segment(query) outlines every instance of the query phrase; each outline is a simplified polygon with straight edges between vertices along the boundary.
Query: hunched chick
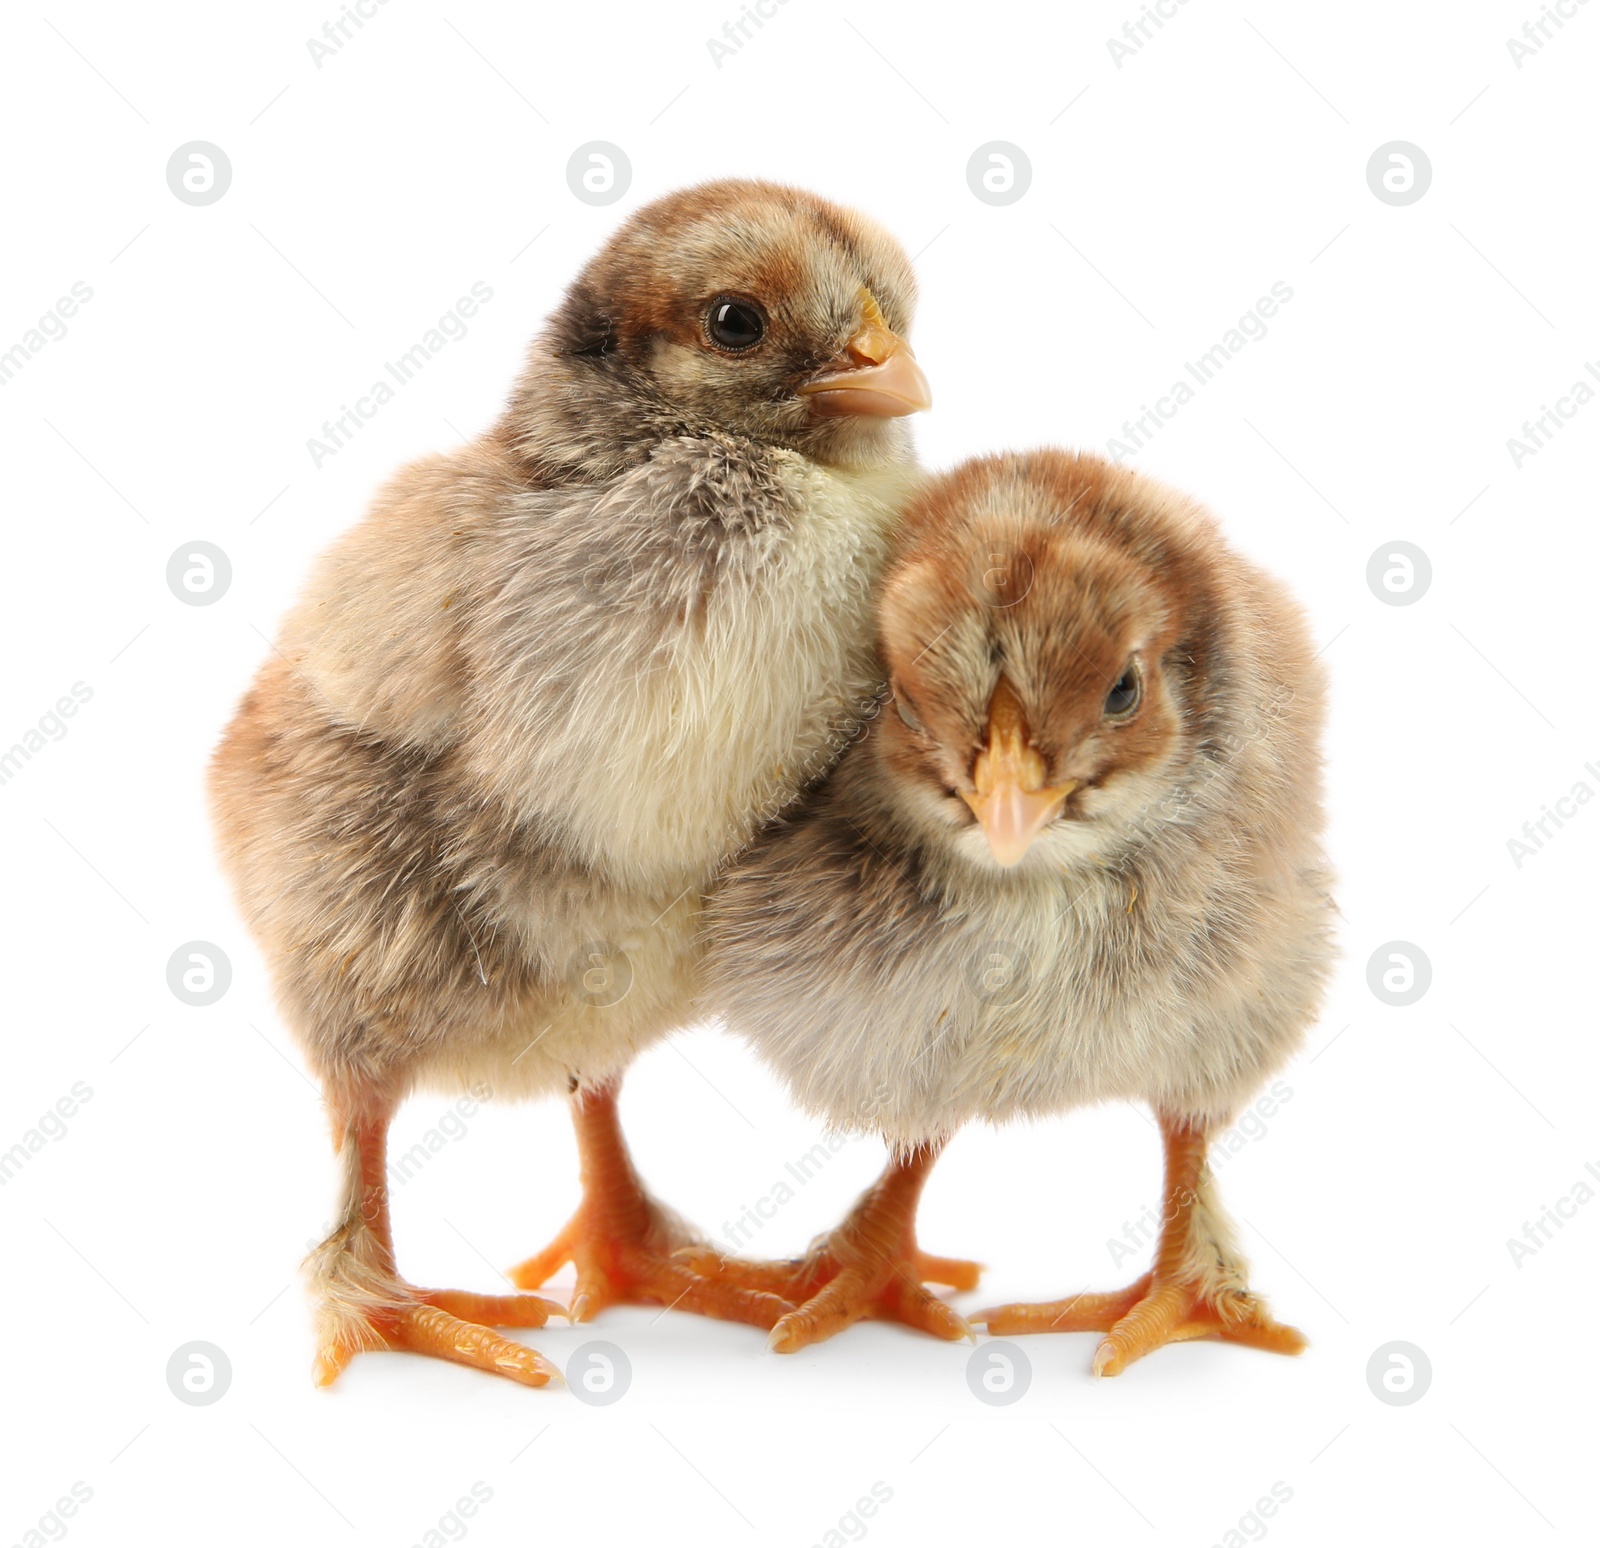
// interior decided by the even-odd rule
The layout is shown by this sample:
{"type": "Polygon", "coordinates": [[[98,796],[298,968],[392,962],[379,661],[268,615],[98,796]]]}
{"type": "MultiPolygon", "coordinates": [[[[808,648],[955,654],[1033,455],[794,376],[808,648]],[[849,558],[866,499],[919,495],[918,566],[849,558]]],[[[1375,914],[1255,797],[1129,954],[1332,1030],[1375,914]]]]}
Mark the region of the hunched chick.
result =
{"type": "Polygon", "coordinates": [[[1111,1375],[1167,1340],[1211,1336],[1291,1353],[1305,1342],[1246,1289],[1246,1269],[1205,1162],[1207,1142],[1289,1056],[1316,1015],[1331,958],[1331,906],[1320,843],[1322,680],[1298,609],[1279,585],[1228,548],[1213,521],[1189,500],[1092,457],[1045,451],[979,459],[925,485],[908,510],[880,604],[880,652],[894,701],[813,798],[730,868],[707,910],[709,1001],[788,1083],[802,1107],[841,1128],[878,1131],[892,1147],[890,1167],[845,1223],[791,1265],[723,1264],[723,1281],[806,1302],[773,1328],[774,1348],[798,1349],[867,1316],[896,1318],[949,1338],[968,1328],[922,1281],[968,1285],[971,1267],[921,1255],[911,1227],[919,1191],[940,1148],[966,1122],[1037,1117],[1108,1099],[1149,1103],[1164,1135],[1166,1174],[1162,1230],[1153,1270],[1125,1291],[980,1313],[992,1332],[1102,1330],[1094,1370],[1111,1375]]]}

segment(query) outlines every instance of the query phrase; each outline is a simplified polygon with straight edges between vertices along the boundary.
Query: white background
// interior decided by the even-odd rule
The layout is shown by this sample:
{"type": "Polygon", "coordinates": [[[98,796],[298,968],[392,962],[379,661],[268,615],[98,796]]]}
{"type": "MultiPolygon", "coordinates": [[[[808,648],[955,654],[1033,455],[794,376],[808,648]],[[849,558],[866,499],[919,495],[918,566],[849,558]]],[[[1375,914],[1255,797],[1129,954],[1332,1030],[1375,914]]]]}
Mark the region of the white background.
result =
{"type": "MultiPolygon", "coordinates": [[[[336,11],[328,4],[25,7],[5,17],[3,351],[79,280],[94,298],[0,390],[6,560],[0,748],[23,736],[78,681],[93,697],[0,791],[8,974],[0,1149],[82,1080],[94,1094],[0,1191],[8,1322],[1,1542],[18,1542],[77,1480],[94,1494],[66,1525],[73,1542],[419,1543],[479,1480],[491,1490],[466,1539],[819,1544],[877,1481],[893,1496],[862,1528],[873,1543],[994,1539],[1209,1545],[1260,1533],[1276,1543],[1590,1541],[1598,1201],[1517,1266],[1506,1243],[1597,1164],[1593,890],[1600,807],[1586,806],[1518,869],[1506,843],[1600,762],[1592,657],[1597,405],[1517,469],[1505,443],[1597,360],[1594,92],[1600,5],[1584,7],[1519,71],[1506,48],[1534,4],[1187,5],[1119,69],[1107,49],[1137,0],[1024,10],[791,0],[720,69],[706,46],[736,6],[384,6],[319,70],[305,44],[336,11]],[[876,1325],[783,1360],[753,1330],[631,1308],[529,1337],[556,1361],[596,1337],[628,1352],[633,1387],[604,1409],[409,1356],[362,1356],[332,1391],[314,1391],[297,1262],[328,1216],[333,1174],[320,1107],[212,860],[200,789],[205,759],[313,559],[397,465],[481,431],[497,414],[527,341],[580,264],[639,203],[694,180],[733,172],[792,181],[873,213],[915,253],[924,295],[914,339],[939,401],[918,427],[927,463],[1046,440],[1099,449],[1279,280],[1294,299],[1133,461],[1210,503],[1240,546],[1286,579],[1308,607],[1334,683],[1328,766],[1345,963],[1277,1114],[1220,1172],[1264,1295],[1313,1342],[1298,1362],[1215,1344],[1171,1348],[1097,1385],[1089,1335],[1027,1339],[1032,1388],[1006,1409],[977,1402],[963,1375],[970,1351],[876,1325]],[[305,443],[478,280],[494,291],[469,330],[319,471],[305,443]],[[233,586],[213,607],[181,606],[164,582],[169,554],[200,538],[231,556],[233,586]],[[622,145],[634,174],[620,203],[592,209],[567,190],[566,159],[589,139],[622,145]],[[223,146],[234,172],[225,198],[196,209],[168,192],[167,158],[196,138],[223,146]],[[1026,196],[994,209],[968,191],[967,158],[990,139],[1021,145],[1034,169],[1026,196]],[[1409,1008],[1380,1004],[1365,980],[1372,951],[1398,938],[1428,954],[1432,988],[1409,1008]],[[1434,179],[1420,202],[1393,208],[1368,190],[1367,158],[1395,138],[1424,148],[1434,179]],[[1368,556],[1396,539],[1426,551],[1434,581],[1414,606],[1387,607],[1366,586],[1368,556]],[[233,987],[203,1010],[167,990],[168,956],[195,938],[226,950],[233,987]],[[1367,1387],[1367,1359],[1395,1339],[1427,1352],[1433,1385],[1414,1405],[1386,1406],[1367,1387]],[[232,1386],[212,1407],[175,1401],[165,1362],[194,1339],[227,1351],[232,1386]],[[1293,1495],[1271,1520],[1240,1523],[1277,1481],[1293,1495]]],[[[957,1140],[928,1188],[924,1243],[993,1265],[967,1307],[1126,1282],[1106,1243],[1158,1196],[1158,1143],[1139,1112],[1115,1108],[957,1140]]],[[[623,1115],[651,1185],[716,1236],[819,1138],[737,1042],[704,1028],[655,1049],[629,1077],[623,1115]]],[[[553,1234],[577,1198],[568,1120],[554,1103],[481,1112],[395,1199],[401,1267],[417,1282],[482,1288],[553,1234]]],[[[762,1229],[756,1251],[791,1252],[835,1220],[881,1158],[857,1140],[762,1229]]],[[[396,1140],[408,1146],[447,1106],[431,1098],[406,1110],[396,1140]]]]}

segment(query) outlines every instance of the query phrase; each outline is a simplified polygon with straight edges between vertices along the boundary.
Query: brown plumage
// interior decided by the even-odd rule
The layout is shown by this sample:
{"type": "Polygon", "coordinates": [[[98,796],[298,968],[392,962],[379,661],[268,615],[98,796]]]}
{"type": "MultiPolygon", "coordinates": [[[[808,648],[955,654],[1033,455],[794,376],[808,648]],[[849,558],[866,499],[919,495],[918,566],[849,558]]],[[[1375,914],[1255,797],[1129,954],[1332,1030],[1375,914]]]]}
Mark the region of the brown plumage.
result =
{"type": "Polygon", "coordinates": [[[991,1330],[1105,1329],[1095,1369],[1110,1374],[1167,1338],[1213,1335],[1285,1350],[1301,1346],[1245,1288],[1245,1268],[1204,1166],[1205,1142],[1292,1052],[1317,1010],[1330,958],[1330,905],[1320,842],[1321,679],[1298,611],[1279,585],[1227,548],[1212,520],[1188,500],[1092,458],[1051,452],[980,459],[926,485],[909,510],[880,604],[880,650],[894,701],[809,804],[732,867],[709,908],[711,1004],[783,1075],[805,1108],[842,1127],[879,1131],[897,1154],[885,1179],[805,1262],[778,1269],[728,1264],[728,1280],[811,1301],[774,1329],[775,1347],[796,1349],[865,1315],[894,1316],[950,1337],[966,1329],[919,1281],[966,1284],[972,1272],[921,1256],[910,1225],[917,1192],[937,1150],[964,1122],[1038,1116],[1112,1098],[1150,1103],[1167,1140],[1167,1213],[1154,1273],[1124,1293],[985,1313],[991,1330]]]}
{"type": "Polygon", "coordinates": [[[386,1346],[442,1355],[539,1386],[551,1372],[534,1352],[477,1324],[537,1326],[554,1307],[536,1297],[417,1290],[399,1277],[388,1229],[382,1145],[393,1109],[416,1086],[486,1083],[501,1097],[573,1091],[586,1197],[565,1232],[515,1276],[530,1289],[570,1258],[579,1270],[573,1317],[633,1298],[769,1325],[785,1306],[769,1296],[702,1282],[672,1255],[692,1234],[642,1190],[616,1128],[615,1081],[637,1050],[690,1019],[698,978],[700,897],[723,861],[835,761],[875,687],[870,604],[892,524],[915,471],[902,416],[926,404],[926,387],[905,343],[915,286],[902,250],[870,221],[797,190],[731,181],[690,189],[640,211],[584,270],[534,346],[503,419],[470,446],[407,468],[323,560],[218,750],[210,784],[221,849],[243,911],[269,960],[283,1012],[326,1090],[345,1185],[338,1226],[310,1260],[320,1317],[319,1379],[331,1380],[357,1349],[386,1346]]]}

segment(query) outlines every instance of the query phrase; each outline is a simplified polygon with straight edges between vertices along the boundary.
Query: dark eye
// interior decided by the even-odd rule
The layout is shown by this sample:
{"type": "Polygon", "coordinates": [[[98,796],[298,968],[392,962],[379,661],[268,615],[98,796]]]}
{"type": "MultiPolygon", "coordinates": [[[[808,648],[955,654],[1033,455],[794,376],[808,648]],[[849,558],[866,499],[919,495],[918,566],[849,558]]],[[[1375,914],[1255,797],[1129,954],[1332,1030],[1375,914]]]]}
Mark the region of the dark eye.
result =
{"type": "Polygon", "coordinates": [[[759,310],[751,303],[727,297],[718,297],[711,303],[706,320],[707,333],[713,343],[723,350],[740,351],[750,349],[760,342],[765,333],[765,322],[759,310]]]}
{"type": "Polygon", "coordinates": [[[1136,664],[1132,662],[1109,691],[1104,702],[1104,714],[1110,718],[1126,718],[1138,707],[1142,692],[1142,680],[1136,664]]]}

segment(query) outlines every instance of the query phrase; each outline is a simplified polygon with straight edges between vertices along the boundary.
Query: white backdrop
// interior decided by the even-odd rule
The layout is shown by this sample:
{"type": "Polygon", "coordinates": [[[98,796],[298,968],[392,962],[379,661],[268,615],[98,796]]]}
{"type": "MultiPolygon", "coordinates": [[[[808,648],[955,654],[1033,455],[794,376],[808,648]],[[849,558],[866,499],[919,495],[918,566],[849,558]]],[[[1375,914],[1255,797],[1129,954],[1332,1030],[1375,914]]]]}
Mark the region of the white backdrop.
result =
{"type": "MultiPolygon", "coordinates": [[[[1163,1544],[1589,1540],[1600,1191],[1592,887],[1600,824],[1600,735],[1591,682],[1597,407],[1574,384],[1600,385],[1594,162],[1600,6],[1517,3],[1310,6],[1119,0],[1035,9],[784,0],[758,30],[733,0],[664,7],[373,4],[367,18],[315,3],[7,10],[0,449],[8,552],[0,747],[23,746],[3,768],[8,1038],[0,1111],[8,1336],[2,1542],[506,1542],[586,1530],[606,1541],[911,1544],[949,1537],[1163,1544]],[[870,1325],[792,1359],[768,1355],[756,1331],[633,1308],[529,1337],[558,1362],[594,1338],[626,1351],[633,1384],[609,1407],[403,1356],[362,1356],[331,1392],[314,1391],[297,1262],[328,1216],[333,1176],[320,1107],[212,860],[200,792],[204,760],[314,557],[401,462],[476,433],[496,416],[528,338],[584,258],[642,201],[724,173],[787,179],[872,212],[915,253],[924,295],[914,338],[938,401],[917,429],[931,467],[986,449],[1055,441],[1104,450],[1150,408],[1132,463],[1198,494],[1306,602],[1335,685],[1327,752],[1345,960],[1320,1026],[1220,1175],[1266,1296],[1313,1341],[1299,1362],[1209,1343],[1171,1349],[1096,1385],[1090,1335],[1021,1340],[1033,1376],[1020,1402],[985,1405],[967,1387],[969,1350],[870,1325]],[[477,285],[492,297],[331,457],[307,445],[477,285]],[[632,172],[614,203],[592,206],[569,190],[568,158],[592,140],[622,148],[632,172]],[[232,961],[228,992],[195,1008],[168,989],[168,958],[200,940],[232,961]],[[187,1404],[168,1389],[168,1358],[198,1341],[222,1350],[232,1372],[218,1402],[187,1404]],[[232,580],[213,605],[185,606],[166,583],[170,555],[219,548],[232,580]],[[169,189],[168,160],[195,140],[226,153],[226,192],[192,204],[169,189]],[[1401,1007],[1369,987],[1368,960],[1395,941],[1432,982],[1401,1007]],[[968,160],[994,141],[1013,169],[1022,196],[990,204],[968,186],[968,160]],[[1367,1375],[1397,1341],[1416,1347],[1409,1404],[1381,1401],[1367,1375]],[[1162,396],[1220,342],[1222,366],[1182,404],[1162,396]]],[[[929,1185],[923,1241],[993,1265],[965,1307],[1123,1284],[1140,1264],[1112,1246],[1158,1194],[1158,1145],[1139,1112],[1108,1108],[1023,1131],[961,1135],[929,1185]]],[[[642,1059],[625,1089],[625,1120],[651,1184],[717,1236],[820,1138],[738,1043],[700,1028],[642,1059]]],[[[395,1198],[401,1265],[417,1282],[488,1288],[564,1221],[577,1195],[566,1115],[553,1104],[474,1112],[395,1198]]],[[[877,1170],[876,1145],[845,1145],[750,1242],[762,1254],[799,1250],[877,1170]]],[[[440,1126],[446,1102],[411,1105],[396,1143],[440,1126]]]]}

